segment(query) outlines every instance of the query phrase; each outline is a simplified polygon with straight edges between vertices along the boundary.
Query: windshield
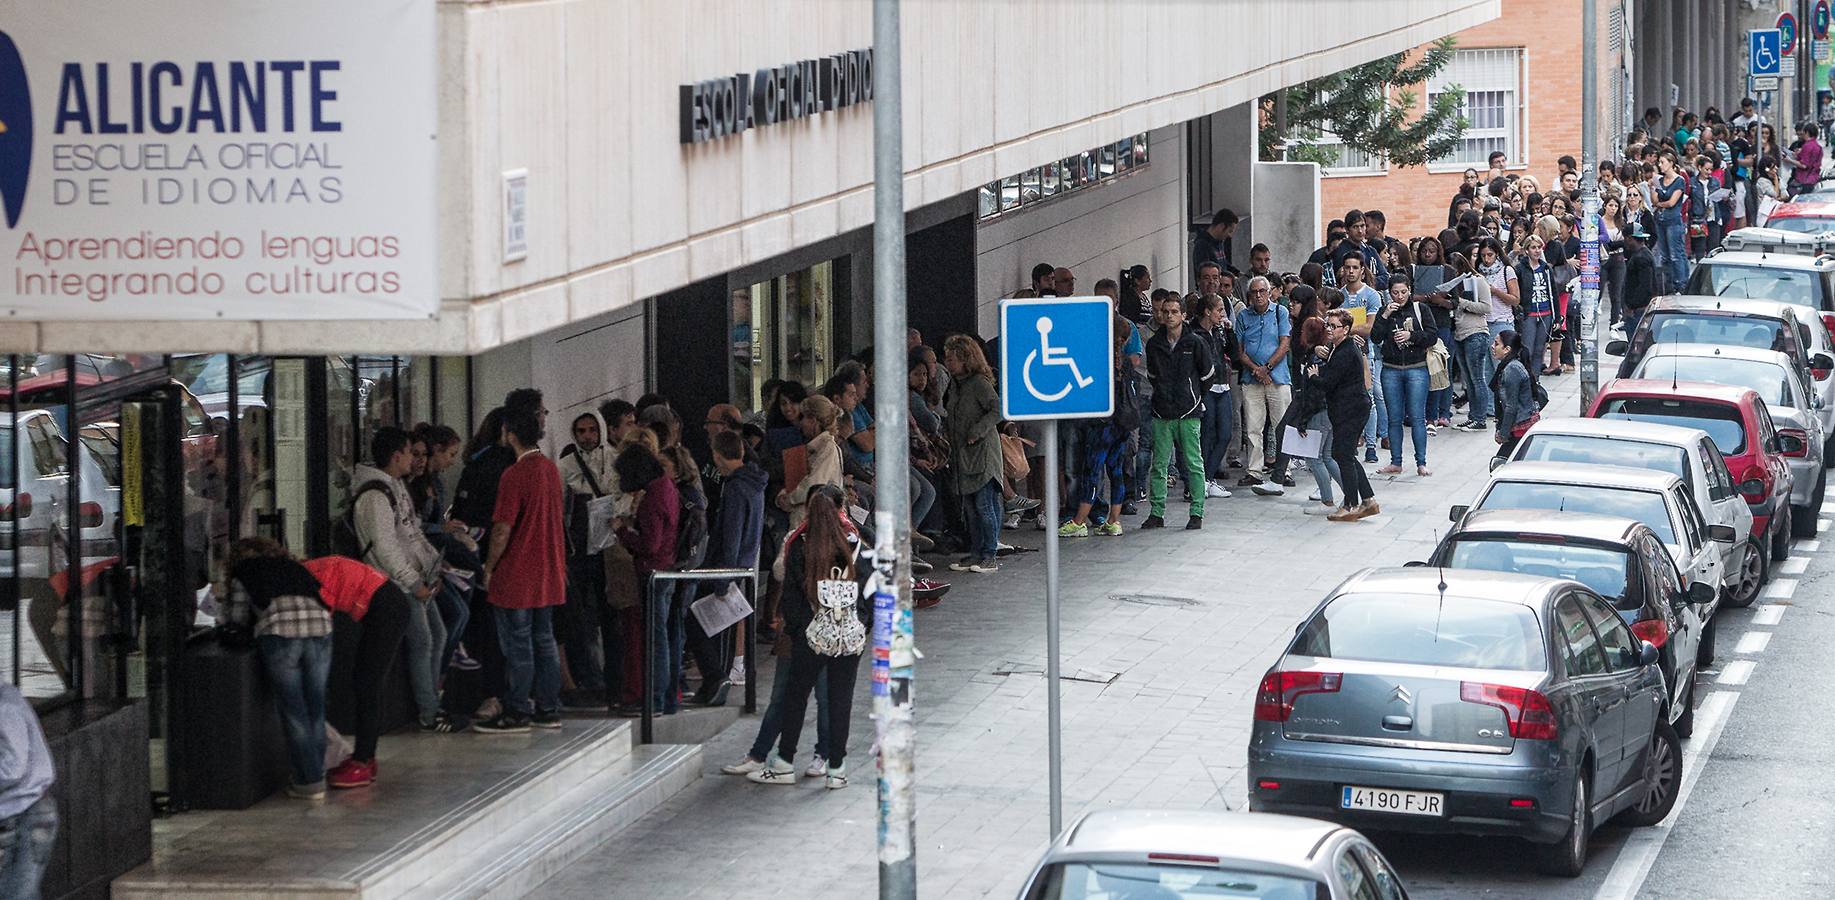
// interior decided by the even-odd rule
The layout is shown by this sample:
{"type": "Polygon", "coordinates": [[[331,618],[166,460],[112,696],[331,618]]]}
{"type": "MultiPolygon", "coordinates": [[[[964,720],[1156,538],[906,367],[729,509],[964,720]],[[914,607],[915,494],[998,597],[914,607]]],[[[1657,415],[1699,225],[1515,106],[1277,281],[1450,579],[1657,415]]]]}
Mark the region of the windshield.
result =
{"type": "Polygon", "coordinates": [[[1649,422],[1697,428],[1707,432],[1723,455],[1734,455],[1744,452],[1745,435],[1743,422],[1737,409],[1726,404],[1652,397],[1611,398],[1603,407],[1599,418],[1649,422]]]}
{"type": "Polygon", "coordinates": [[[1290,653],[1322,658],[1476,668],[1536,671],[1545,668],[1542,638],[1532,611],[1521,604],[1459,596],[1438,598],[1415,595],[1397,596],[1370,593],[1340,595],[1306,623],[1290,653]]]}
{"type": "Polygon", "coordinates": [[[1649,526],[1664,544],[1675,544],[1674,533],[1663,494],[1659,492],[1594,485],[1553,484],[1538,482],[1500,481],[1494,483],[1476,509],[1538,509],[1598,514],[1633,519],[1649,526]]]}
{"type": "Polygon", "coordinates": [[[1256,898],[1260,900],[1312,900],[1321,885],[1313,881],[1284,876],[1209,867],[1123,862],[1108,863],[1073,862],[1055,865],[1044,877],[1044,889],[1029,896],[1043,900],[1205,900],[1209,898],[1256,898]]]}
{"type": "Polygon", "coordinates": [[[1820,216],[1804,216],[1800,217],[1774,218],[1768,221],[1767,227],[1788,232],[1810,234],[1835,229],[1835,218],[1820,216]]]}
{"type": "Polygon", "coordinates": [[[1515,460],[1561,462],[1618,466],[1668,472],[1689,481],[1692,474],[1687,463],[1686,451],[1676,446],[1600,436],[1553,434],[1531,432],[1522,442],[1515,460]]]}
{"type": "Polygon", "coordinates": [[[1766,404],[1792,406],[1794,402],[1789,383],[1790,372],[1774,362],[1711,356],[1664,356],[1646,358],[1633,377],[1651,380],[1674,381],[1696,381],[1754,389],[1766,404]]]}
{"type": "Polygon", "coordinates": [[[1627,550],[1566,543],[1556,536],[1540,541],[1523,538],[1462,538],[1453,541],[1447,560],[1448,567],[1520,573],[1578,581],[1621,607],[1625,605],[1630,557],[1627,550]]]}
{"type": "Polygon", "coordinates": [[[1816,273],[1811,271],[1704,261],[1697,268],[1687,290],[1689,294],[1771,300],[1816,308],[1819,304],[1815,281],[1816,273]]]}
{"type": "MultiPolygon", "coordinates": [[[[1647,316],[1649,334],[1647,340],[1640,343],[1691,344],[1711,344],[1788,352],[1792,349],[1781,335],[1782,324],[1781,320],[1712,312],[1657,312],[1647,316]]],[[[1639,331],[1646,327],[1640,324],[1639,331]]]]}

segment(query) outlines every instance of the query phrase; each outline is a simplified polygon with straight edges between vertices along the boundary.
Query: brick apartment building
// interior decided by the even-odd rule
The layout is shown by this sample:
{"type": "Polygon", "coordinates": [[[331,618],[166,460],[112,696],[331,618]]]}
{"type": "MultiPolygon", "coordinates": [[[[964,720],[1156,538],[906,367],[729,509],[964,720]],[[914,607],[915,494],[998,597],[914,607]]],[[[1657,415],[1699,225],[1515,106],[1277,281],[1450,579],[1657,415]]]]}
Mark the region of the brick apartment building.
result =
{"type": "MultiPolygon", "coordinates": [[[[1501,17],[1458,33],[1455,58],[1432,83],[1414,88],[1422,103],[1446,85],[1461,85],[1466,91],[1465,115],[1469,123],[1461,148],[1447,159],[1417,167],[1397,167],[1342,151],[1338,165],[1322,170],[1322,224],[1352,208],[1384,210],[1389,233],[1404,239],[1435,232],[1444,227],[1447,206],[1468,166],[1484,172],[1489,153],[1500,149],[1510,156],[1509,171],[1533,175],[1545,189],[1553,182],[1560,155],[1581,156],[1580,102],[1582,63],[1582,0],[1503,0],[1501,17]]],[[[1598,2],[1600,49],[1600,153],[1608,153],[1622,134],[1627,120],[1626,33],[1627,2],[1598,2]]]]}

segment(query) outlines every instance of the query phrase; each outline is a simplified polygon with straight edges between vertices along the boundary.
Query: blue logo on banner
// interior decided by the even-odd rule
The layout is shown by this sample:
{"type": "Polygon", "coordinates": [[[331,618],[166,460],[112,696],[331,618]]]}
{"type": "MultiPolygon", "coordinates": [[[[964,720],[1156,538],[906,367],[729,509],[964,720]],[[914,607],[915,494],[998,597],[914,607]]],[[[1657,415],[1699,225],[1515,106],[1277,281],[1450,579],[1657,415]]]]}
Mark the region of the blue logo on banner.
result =
{"type": "Polygon", "coordinates": [[[0,31],[0,209],[4,210],[8,228],[16,227],[22,212],[26,194],[32,153],[33,120],[25,68],[17,46],[5,32],[0,31]]]}

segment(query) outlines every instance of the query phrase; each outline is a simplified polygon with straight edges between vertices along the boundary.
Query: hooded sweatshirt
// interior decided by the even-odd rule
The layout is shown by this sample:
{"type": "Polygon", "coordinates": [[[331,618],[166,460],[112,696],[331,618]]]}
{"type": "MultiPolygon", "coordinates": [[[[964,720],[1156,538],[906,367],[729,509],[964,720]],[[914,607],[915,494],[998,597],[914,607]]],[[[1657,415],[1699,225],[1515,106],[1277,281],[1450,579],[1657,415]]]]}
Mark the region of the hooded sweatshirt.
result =
{"type": "Polygon", "coordinates": [[[763,527],[764,498],[767,478],[765,470],[749,461],[726,477],[722,490],[722,501],[717,512],[717,519],[710,529],[711,538],[706,565],[713,568],[744,568],[757,566],[763,527]]]}
{"type": "Polygon", "coordinates": [[[603,438],[608,434],[603,422],[596,411],[590,413],[599,423],[602,439],[599,445],[591,450],[584,451],[571,444],[557,463],[567,490],[571,493],[593,496],[619,495],[617,479],[613,471],[614,451],[603,438]],[[587,474],[590,470],[591,479],[587,474]]]}
{"type": "Polygon", "coordinates": [[[403,482],[372,466],[360,464],[354,468],[351,484],[353,495],[373,480],[386,484],[388,496],[379,491],[363,492],[357,501],[353,520],[360,545],[369,548],[363,562],[382,570],[398,586],[409,593],[422,584],[436,581],[442,556],[425,537],[406,486],[403,482]]]}

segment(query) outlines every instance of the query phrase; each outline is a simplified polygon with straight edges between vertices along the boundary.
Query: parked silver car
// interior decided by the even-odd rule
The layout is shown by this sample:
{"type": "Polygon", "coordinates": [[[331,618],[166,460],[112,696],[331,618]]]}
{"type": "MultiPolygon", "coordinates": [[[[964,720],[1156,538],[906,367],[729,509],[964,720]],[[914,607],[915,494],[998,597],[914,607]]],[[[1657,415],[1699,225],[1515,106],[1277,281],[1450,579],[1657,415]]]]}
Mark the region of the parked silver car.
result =
{"type": "Polygon", "coordinates": [[[1263,679],[1257,695],[1247,762],[1251,809],[1323,817],[1375,829],[1515,835],[1532,841],[1539,870],[1571,877],[1582,872],[1593,827],[1617,814],[1640,826],[1659,822],[1674,804],[1681,773],[1680,739],[1664,717],[1664,686],[1656,647],[1636,639],[1609,603],[1578,582],[1495,572],[1429,568],[1366,569],[1341,584],[1302,622],[1292,643],[1263,679]]]}
{"type": "Polygon", "coordinates": [[[1019,896],[1022,900],[1075,900],[1138,897],[1237,897],[1264,900],[1297,900],[1374,898],[1405,900],[1408,894],[1383,854],[1355,830],[1318,820],[1271,814],[1182,810],[1100,810],[1084,815],[1067,827],[1036,865],[1019,896]]]}

